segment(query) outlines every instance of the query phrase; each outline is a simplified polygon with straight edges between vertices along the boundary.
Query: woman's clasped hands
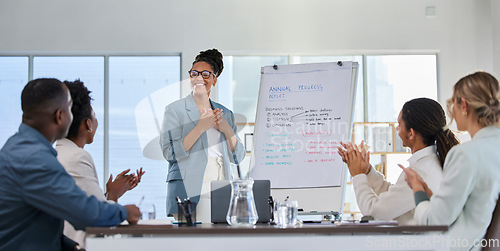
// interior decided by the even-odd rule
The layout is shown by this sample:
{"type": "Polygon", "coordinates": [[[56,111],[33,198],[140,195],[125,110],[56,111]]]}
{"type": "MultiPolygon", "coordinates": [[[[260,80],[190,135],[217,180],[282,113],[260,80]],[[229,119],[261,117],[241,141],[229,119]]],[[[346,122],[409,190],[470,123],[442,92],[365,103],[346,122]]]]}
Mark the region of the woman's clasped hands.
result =
{"type": "Polygon", "coordinates": [[[197,126],[199,126],[201,130],[201,132],[204,132],[213,127],[216,125],[216,119],[214,111],[210,109],[207,109],[205,108],[201,115],[199,122],[198,122],[197,126]]]}
{"type": "Polygon", "coordinates": [[[227,134],[230,130],[232,133],[232,129],[228,122],[224,119],[222,115],[223,115],[222,109],[215,109],[214,112],[214,114],[216,118],[216,128],[221,132],[227,134]]]}
{"type": "Polygon", "coordinates": [[[232,129],[228,122],[224,119],[222,109],[217,108],[213,110],[209,109],[205,109],[201,116],[200,120],[198,124],[201,127],[202,131],[205,131],[213,127],[214,127],[221,132],[225,133],[232,129]]]}

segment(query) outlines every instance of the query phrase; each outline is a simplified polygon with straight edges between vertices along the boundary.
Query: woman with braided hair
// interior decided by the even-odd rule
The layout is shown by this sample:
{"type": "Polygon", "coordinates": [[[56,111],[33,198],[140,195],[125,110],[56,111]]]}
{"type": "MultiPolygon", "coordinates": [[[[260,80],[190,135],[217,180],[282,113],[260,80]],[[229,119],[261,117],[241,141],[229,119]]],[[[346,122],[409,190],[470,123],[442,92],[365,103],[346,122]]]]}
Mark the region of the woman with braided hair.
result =
{"type": "MultiPolygon", "coordinates": [[[[408,160],[411,169],[419,173],[432,189],[438,189],[442,176],[442,165],[448,152],[458,141],[455,136],[450,130],[445,128],[446,124],[445,114],[440,104],[433,100],[426,98],[417,98],[405,103],[398,117],[398,134],[404,146],[411,149],[412,155],[408,160]]],[[[402,173],[395,184],[386,181],[383,175],[369,165],[369,152],[365,153],[363,143],[361,151],[355,145],[351,144],[343,144],[346,150],[339,148],[339,153],[347,164],[350,172],[353,177],[353,185],[358,205],[362,214],[371,216],[380,220],[397,220],[400,225],[416,224],[413,218],[415,206],[411,188],[406,184],[404,172],[402,173]]]]}
{"type": "Polygon", "coordinates": [[[188,197],[197,204],[196,214],[197,220],[204,222],[210,222],[210,181],[215,180],[229,179],[230,163],[239,164],[245,156],[245,151],[241,141],[238,137],[233,112],[222,105],[209,99],[211,89],[215,86],[223,68],[222,55],[216,48],[200,52],[196,57],[189,72],[192,91],[187,97],[169,104],[165,109],[160,136],[160,143],[164,157],[169,163],[167,178],[167,214],[177,214],[177,204],[176,197],[184,198],[188,197]]]}

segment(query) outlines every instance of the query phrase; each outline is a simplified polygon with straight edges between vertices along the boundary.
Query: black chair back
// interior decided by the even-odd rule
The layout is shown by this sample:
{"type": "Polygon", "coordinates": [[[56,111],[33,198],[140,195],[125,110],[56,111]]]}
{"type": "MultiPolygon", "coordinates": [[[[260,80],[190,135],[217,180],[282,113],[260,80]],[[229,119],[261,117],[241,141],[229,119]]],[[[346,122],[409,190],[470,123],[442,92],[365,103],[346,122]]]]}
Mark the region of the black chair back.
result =
{"type": "Polygon", "coordinates": [[[498,244],[498,240],[500,240],[500,198],[499,200],[498,198],[496,207],[493,213],[493,216],[490,224],[488,228],[485,237],[483,238],[489,241],[490,240],[496,240],[495,245],[491,247],[486,247],[481,250],[497,250],[499,249],[498,244]]]}

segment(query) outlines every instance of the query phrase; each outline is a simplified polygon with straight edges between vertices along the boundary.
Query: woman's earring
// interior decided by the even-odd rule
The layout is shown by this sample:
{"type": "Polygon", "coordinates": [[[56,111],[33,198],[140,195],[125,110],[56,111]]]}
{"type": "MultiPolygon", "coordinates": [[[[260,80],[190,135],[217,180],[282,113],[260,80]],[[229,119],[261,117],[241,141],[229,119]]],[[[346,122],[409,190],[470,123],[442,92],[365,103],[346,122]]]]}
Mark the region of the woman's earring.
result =
{"type": "Polygon", "coordinates": [[[462,114],[463,116],[467,116],[467,112],[465,111],[463,111],[462,114]]]}

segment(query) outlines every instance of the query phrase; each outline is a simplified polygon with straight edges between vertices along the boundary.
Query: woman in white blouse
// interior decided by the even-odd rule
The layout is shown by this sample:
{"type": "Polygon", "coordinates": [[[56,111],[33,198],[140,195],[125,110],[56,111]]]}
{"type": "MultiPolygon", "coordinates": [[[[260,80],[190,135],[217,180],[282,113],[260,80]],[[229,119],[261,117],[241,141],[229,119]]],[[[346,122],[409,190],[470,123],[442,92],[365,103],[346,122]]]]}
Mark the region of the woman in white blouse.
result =
{"type": "MultiPolygon", "coordinates": [[[[142,168],[137,171],[137,176],[133,174],[127,174],[130,170],[130,168],[117,175],[113,182],[113,175],[111,175],[106,185],[106,193],[100,188],[94,162],[90,154],[82,148],[87,144],[92,143],[97,129],[98,123],[94,112],[91,105],[90,91],[84,86],[83,82],[77,80],[73,82],[64,81],[70,92],[73,102],[72,108],[73,120],[66,138],[58,140],[56,144],[57,157],[59,161],[70,175],[74,178],[77,185],[90,196],[92,195],[102,201],[116,202],[125,192],[134,188],[138,185],[143,174],[142,168]]],[[[79,243],[83,248],[85,232],[75,230],[71,224],[65,221],[64,234],[79,243]]]]}
{"type": "MultiPolygon", "coordinates": [[[[442,164],[448,152],[458,141],[453,133],[447,129],[443,129],[446,124],[445,114],[439,103],[427,98],[417,98],[405,103],[398,117],[398,134],[404,146],[411,149],[412,155],[408,160],[411,169],[419,173],[430,186],[437,189],[440,183],[442,175],[442,164]]],[[[362,214],[371,216],[379,220],[397,220],[400,225],[415,224],[413,214],[415,206],[411,190],[405,182],[405,176],[402,172],[395,184],[386,181],[383,175],[369,165],[369,153],[364,154],[364,145],[361,152],[355,145],[351,144],[344,144],[347,150],[339,149],[339,153],[347,164],[353,181],[353,185],[358,205],[362,214]]]]}
{"type": "Polygon", "coordinates": [[[453,95],[448,101],[448,111],[450,115],[456,122],[458,130],[467,132],[471,135],[472,140],[452,148],[447,156],[443,169],[443,179],[437,191],[420,179],[419,174],[408,168],[404,169],[407,181],[414,193],[416,206],[414,218],[419,224],[430,225],[450,225],[449,234],[450,240],[449,245],[452,250],[479,250],[485,242],[481,240],[485,234],[491,220],[493,211],[496,205],[500,191],[500,131],[498,127],[500,116],[500,93],[498,80],[490,74],[485,72],[476,72],[461,79],[455,84],[453,95]]]}

